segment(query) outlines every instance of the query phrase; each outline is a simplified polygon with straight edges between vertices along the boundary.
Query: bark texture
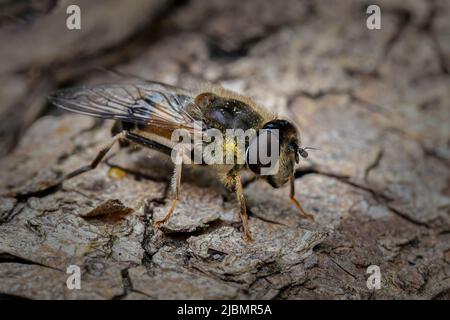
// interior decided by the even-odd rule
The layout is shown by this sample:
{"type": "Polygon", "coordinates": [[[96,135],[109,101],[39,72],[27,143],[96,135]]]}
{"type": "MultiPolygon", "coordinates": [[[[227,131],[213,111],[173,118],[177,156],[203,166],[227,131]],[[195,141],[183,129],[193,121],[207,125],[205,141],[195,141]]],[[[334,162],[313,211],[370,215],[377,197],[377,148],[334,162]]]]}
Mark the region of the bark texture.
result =
{"type": "Polygon", "coordinates": [[[62,1],[48,1],[1,4],[0,38],[4,44],[0,53],[0,147],[0,294],[4,297],[48,299],[203,299],[364,299],[377,298],[449,299],[450,293],[450,10],[449,1],[381,1],[382,30],[367,30],[365,7],[361,1],[234,1],[62,1]],[[252,245],[243,242],[236,200],[222,189],[208,170],[191,168],[184,171],[180,203],[169,223],[159,230],[153,227],[152,220],[162,217],[170,205],[168,186],[172,167],[169,159],[154,152],[137,148],[114,150],[100,168],[56,186],[56,182],[64,174],[91,161],[101,146],[109,140],[111,123],[62,112],[48,105],[46,97],[52,90],[69,85],[133,82],[133,78],[120,76],[103,68],[185,87],[200,81],[214,82],[246,94],[279,115],[295,122],[300,129],[303,144],[321,148],[298,166],[296,173],[297,194],[304,207],[316,217],[315,223],[303,220],[289,201],[289,187],[273,189],[265,182],[246,177],[245,183],[250,229],[256,240],[252,245]],[[64,27],[68,2],[81,5],[82,30],[70,31],[64,27]],[[82,271],[81,290],[69,290],[66,285],[68,265],[79,265],[82,271]],[[378,265],[381,271],[381,289],[374,291],[367,288],[367,266],[378,265]]]}

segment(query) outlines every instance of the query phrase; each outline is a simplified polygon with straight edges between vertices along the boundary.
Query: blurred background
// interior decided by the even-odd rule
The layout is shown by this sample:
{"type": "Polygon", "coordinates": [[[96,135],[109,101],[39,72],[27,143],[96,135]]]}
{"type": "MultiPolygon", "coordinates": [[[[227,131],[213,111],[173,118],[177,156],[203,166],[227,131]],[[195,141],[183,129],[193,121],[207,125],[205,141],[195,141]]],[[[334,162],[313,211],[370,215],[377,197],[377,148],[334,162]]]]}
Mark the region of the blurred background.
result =
{"type": "Polygon", "coordinates": [[[350,93],[378,112],[399,113],[400,120],[394,125],[424,139],[432,131],[445,130],[448,113],[442,96],[435,97],[436,85],[430,83],[448,84],[450,42],[447,1],[377,1],[381,8],[382,29],[370,31],[366,26],[368,1],[345,1],[339,5],[326,1],[306,1],[288,0],[275,3],[268,1],[160,1],[156,0],[124,2],[112,0],[105,1],[1,1],[0,19],[2,46],[0,53],[1,97],[1,153],[5,155],[13,149],[23,131],[39,116],[52,111],[46,101],[47,94],[56,88],[94,81],[99,77],[107,78],[107,73],[99,76],[99,68],[116,69],[148,79],[182,85],[190,78],[206,81],[221,82],[256,97],[268,107],[282,109],[295,102],[295,96],[314,97],[334,92],[338,94],[350,93]],[[81,10],[81,30],[67,30],[66,21],[70,16],[65,11],[70,4],[78,4],[81,10]],[[401,105],[412,106],[407,110],[401,110],[401,105]],[[442,121],[440,127],[435,121],[442,121]]]}

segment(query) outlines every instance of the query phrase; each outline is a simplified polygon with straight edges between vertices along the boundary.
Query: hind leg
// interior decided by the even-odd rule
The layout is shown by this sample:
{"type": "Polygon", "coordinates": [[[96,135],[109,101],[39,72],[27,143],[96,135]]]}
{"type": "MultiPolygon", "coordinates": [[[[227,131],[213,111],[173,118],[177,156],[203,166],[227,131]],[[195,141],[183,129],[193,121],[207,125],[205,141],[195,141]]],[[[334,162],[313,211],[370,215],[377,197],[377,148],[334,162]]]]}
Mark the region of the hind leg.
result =
{"type": "Polygon", "coordinates": [[[157,150],[166,154],[170,154],[171,149],[165,146],[154,141],[150,140],[128,131],[125,130],[115,135],[109,143],[101,149],[97,155],[91,163],[75,170],[70,173],[66,175],[61,179],[61,183],[65,180],[67,180],[94,169],[95,169],[114,145],[116,142],[127,141],[135,143],[145,147],[157,150]]]}
{"type": "Polygon", "coordinates": [[[117,142],[125,138],[125,132],[121,132],[121,133],[116,134],[109,143],[102,148],[92,162],[89,164],[81,167],[64,176],[61,181],[61,183],[66,180],[70,179],[84,173],[95,169],[114,145],[117,142]]]}

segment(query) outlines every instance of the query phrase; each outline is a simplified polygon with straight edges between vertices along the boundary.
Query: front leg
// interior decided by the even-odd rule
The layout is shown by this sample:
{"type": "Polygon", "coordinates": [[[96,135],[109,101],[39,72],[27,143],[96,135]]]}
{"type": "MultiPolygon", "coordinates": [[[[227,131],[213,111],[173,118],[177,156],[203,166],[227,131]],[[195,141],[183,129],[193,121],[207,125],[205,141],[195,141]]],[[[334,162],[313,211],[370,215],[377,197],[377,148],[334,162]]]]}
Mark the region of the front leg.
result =
{"type": "Polygon", "coordinates": [[[248,216],[246,210],[246,205],[245,198],[242,185],[241,178],[239,173],[238,172],[234,178],[235,190],[240,210],[240,215],[242,223],[243,229],[244,234],[243,237],[246,242],[252,242],[254,241],[252,237],[251,236],[248,224],[248,216]]]}
{"type": "Polygon", "coordinates": [[[299,210],[301,215],[306,218],[312,221],[314,221],[314,216],[313,216],[305,211],[295,196],[295,179],[294,175],[291,175],[290,180],[290,199],[299,210]]]}

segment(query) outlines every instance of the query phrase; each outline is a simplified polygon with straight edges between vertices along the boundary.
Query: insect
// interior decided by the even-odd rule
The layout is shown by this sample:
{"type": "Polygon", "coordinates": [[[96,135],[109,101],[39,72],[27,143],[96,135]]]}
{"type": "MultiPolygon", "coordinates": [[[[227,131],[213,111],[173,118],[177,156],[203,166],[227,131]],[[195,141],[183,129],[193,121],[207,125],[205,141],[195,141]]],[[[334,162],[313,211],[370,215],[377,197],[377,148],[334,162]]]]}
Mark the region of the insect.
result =
{"type": "MultiPolygon", "coordinates": [[[[96,168],[115,143],[134,143],[170,155],[175,147],[171,137],[176,129],[195,131],[195,122],[202,122],[201,132],[213,128],[224,132],[228,129],[278,130],[279,136],[279,169],[275,174],[261,176],[262,163],[252,163],[248,162],[248,152],[262,139],[259,135],[252,136],[244,148],[247,155],[245,163],[235,164],[207,165],[217,172],[220,180],[236,194],[243,228],[243,238],[248,242],[253,241],[249,228],[241,176],[242,170],[248,169],[268,182],[272,187],[277,188],[290,182],[290,198],[303,217],[313,220],[313,216],[307,213],[295,197],[294,170],[295,163],[299,163],[299,156],[306,158],[309,154],[301,146],[298,132],[294,125],[288,121],[276,118],[249,98],[217,86],[208,86],[199,90],[191,91],[161,83],[148,81],[141,84],[102,85],[63,89],[56,92],[48,98],[54,105],[70,111],[99,118],[117,120],[112,130],[114,138],[102,148],[92,162],[66,175],[63,179],[69,179],[96,168]]],[[[153,222],[157,228],[169,220],[180,198],[180,188],[183,163],[175,164],[171,187],[173,195],[171,206],[163,219],[153,222]]],[[[235,147],[234,152],[240,152],[235,147]]]]}

